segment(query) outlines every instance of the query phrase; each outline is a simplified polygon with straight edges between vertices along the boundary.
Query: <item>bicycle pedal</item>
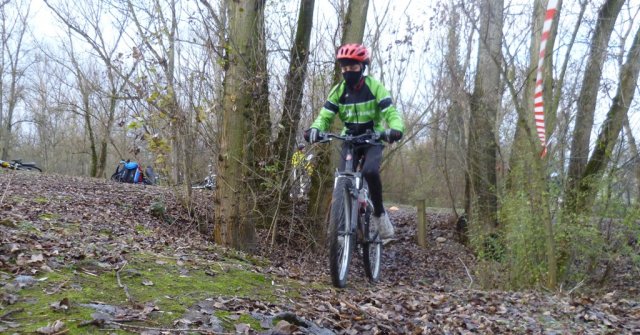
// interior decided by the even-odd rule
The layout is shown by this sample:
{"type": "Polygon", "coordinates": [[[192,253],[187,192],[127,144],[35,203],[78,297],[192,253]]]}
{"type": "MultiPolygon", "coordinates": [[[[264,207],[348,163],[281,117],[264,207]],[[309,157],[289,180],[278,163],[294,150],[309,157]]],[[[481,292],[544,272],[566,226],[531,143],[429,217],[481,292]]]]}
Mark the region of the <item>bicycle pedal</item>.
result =
{"type": "Polygon", "coordinates": [[[397,238],[389,238],[387,239],[383,239],[382,242],[383,246],[385,246],[389,245],[394,244],[400,240],[397,238]]]}

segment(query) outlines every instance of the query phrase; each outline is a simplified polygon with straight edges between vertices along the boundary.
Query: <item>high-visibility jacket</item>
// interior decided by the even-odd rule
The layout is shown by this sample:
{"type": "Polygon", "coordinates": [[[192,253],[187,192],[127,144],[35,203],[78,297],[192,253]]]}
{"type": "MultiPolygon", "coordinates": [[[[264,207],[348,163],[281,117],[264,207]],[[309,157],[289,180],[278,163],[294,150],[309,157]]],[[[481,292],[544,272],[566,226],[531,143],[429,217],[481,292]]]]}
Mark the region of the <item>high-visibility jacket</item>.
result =
{"type": "Polygon", "coordinates": [[[351,89],[346,85],[344,80],[332,88],[326,102],[314,122],[312,123],[311,128],[316,128],[324,132],[328,131],[336,114],[344,124],[343,134],[348,132],[353,135],[358,135],[366,132],[367,128],[381,133],[385,128],[382,123],[383,119],[389,128],[404,132],[404,123],[399,113],[394,106],[390,95],[386,88],[377,80],[369,76],[365,76],[363,85],[358,89],[351,89]]]}

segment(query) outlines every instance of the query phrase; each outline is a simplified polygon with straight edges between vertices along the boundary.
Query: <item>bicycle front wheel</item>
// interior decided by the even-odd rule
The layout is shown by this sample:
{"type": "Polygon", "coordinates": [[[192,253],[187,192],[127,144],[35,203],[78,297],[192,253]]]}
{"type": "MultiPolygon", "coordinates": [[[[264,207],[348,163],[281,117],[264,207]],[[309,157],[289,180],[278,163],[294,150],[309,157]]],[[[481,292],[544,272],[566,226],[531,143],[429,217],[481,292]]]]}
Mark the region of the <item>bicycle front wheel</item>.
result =
{"type": "Polygon", "coordinates": [[[344,178],[339,178],[334,189],[332,199],[328,236],[329,242],[329,249],[330,271],[333,285],[337,287],[342,288],[346,286],[347,278],[350,262],[355,246],[354,236],[351,231],[352,226],[352,216],[353,200],[349,192],[351,185],[351,180],[344,178]]]}
{"type": "Polygon", "coordinates": [[[376,283],[379,279],[380,275],[382,248],[382,243],[380,238],[377,233],[371,229],[370,221],[373,210],[372,206],[369,202],[365,214],[360,218],[366,221],[363,226],[364,236],[364,243],[362,244],[363,250],[363,261],[366,274],[370,281],[376,283]]]}

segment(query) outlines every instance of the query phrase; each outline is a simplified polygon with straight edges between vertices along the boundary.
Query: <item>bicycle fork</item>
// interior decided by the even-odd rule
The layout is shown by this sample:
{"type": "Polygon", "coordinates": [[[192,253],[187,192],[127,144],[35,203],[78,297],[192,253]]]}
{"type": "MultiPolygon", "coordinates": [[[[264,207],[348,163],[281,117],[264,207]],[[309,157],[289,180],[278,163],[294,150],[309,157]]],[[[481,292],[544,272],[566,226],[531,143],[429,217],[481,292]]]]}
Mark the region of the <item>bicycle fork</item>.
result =
{"type": "MultiPolygon", "coordinates": [[[[359,207],[357,190],[352,183],[344,190],[345,194],[344,201],[345,216],[349,218],[344,224],[344,226],[339,227],[338,235],[342,237],[354,234],[358,223],[359,207]]],[[[334,182],[334,190],[338,185],[340,179],[344,178],[353,182],[355,178],[351,175],[346,175],[336,172],[334,182]]]]}

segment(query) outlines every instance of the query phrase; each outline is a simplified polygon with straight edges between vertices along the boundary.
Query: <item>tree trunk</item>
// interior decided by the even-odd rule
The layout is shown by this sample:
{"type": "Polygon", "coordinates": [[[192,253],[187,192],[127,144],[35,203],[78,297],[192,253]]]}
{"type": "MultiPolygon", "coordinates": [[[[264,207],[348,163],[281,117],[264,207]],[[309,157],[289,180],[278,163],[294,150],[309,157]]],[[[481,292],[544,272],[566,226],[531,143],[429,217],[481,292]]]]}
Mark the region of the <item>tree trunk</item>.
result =
{"type": "Polygon", "coordinates": [[[217,206],[214,236],[217,243],[245,250],[252,250],[256,244],[255,225],[255,214],[252,210],[255,199],[249,187],[253,183],[247,183],[252,179],[253,153],[254,147],[251,143],[254,136],[251,127],[255,117],[259,117],[256,111],[252,93],[246,86],[246,79],[251,77],[259,70],[257,60],[253,57],[258,47],[255,42],[261,28],[258,22],[262,20],[264,0],[227,0],[230,14],[229,23],[228,62],[224,80],[223,115],[220,136],[220,152],[217,163],[218,179],[215,200],[217,206]]]}
{"type": "MultiPolygon", "coordinates": [[[[442,158],[437,160],[442,162],[441,168],[449,189],[452,209],[455,215],[459,215],[456,206],[457,202],[456,195],[451,186],[451,180],[468,180],[468,174],[465,169],[464,176],[451,176],[451,165],[449,161],[450,157],[454,158],[454,164],[465,166],[465,156],[457,153],[463,152],[467,145],[467,140],[469,107],[469,101],[470,93],[466,91],[464,82],[465,70],[458,58],[460,47],[460,35],[458,30],[460,26],[460,16],[459,9],[461,5],[451,5],[447,11],[449,16],[447,34],[447,48],[445,58],[445,79],[444,93],[448,98],[448,104],[444,118],[445,140],[442,158]]],[[[465,194],[462,195],[462,199],[468,199],[465,187],[465,194]]],[[[465,230],[463,240],[468,241],[465,230]]],[[[468,209],[465,202],[462,208],[468,209]]]]}
{"type": "Polygon", "coordinates": [[[624,120],[624,125],[623,125],[628,137],[629,149],[631,152],[631,157],[634,157],[635,164],[634,165],[634,171],[636,179],[636,202],[640,204],[640,152],[638,148],[637,144],[629,123],[628,114],[627,114],[624,120]]]}
{"type": "Polygon", "coordinates": [[[497,218],[497,199],[496,166],[497,144],[495,134],[496,118],[501,99],[500,73],[499,64],[501,57],[503,14],[503,0],[494,1],[484,0],[481,3],[481,22],[479,36],[479,50],[475,85],[471,100],[470,130],[468,152],[468,168],[471,185],[470,190],[472,195],[470,217],[471,224],[477,229],[487,234],[493,233],[498,225],[497,218]]]}
{"type": "MultiPolygon", "coordinates": [[[[333,182],[331,171],[338,165],[340,157],[337,150],[333,150],[334,156],[329,149],[330,144],[318,149],[316,157],[316,172],[312,179],[312,185],[309,196],[308,217],[312,218],[315,236],[325,236],[326,222],[327,214],[329,210],[331,202],[333,182]]],[[[365,29],[369,0],[350,0],[344,22],[341,44],[352,43],[362,43],[365,29]]],[[[336,62],[334,74],[334,84],[341,80],[339,67],[336,62]]],[[[338,122],[334,122],[334,128],[335,126],[338,122]]]]}
{"type": "Polygon", "coordinates": [[[607,49],[616,19],[621,10],[624,0],[607,0],[600,10],[596,27],[590,46],[590,50],[578,100],[577,111],[568,170],[568,180],[566,192],[566,201],[565,205],[569,212],[575,212],[579,194],[577,194],[579,182],[584,173],[589,154],[590,137],[593,126],[596,103],[604,62],[607,55],[607,49]]]}
{"type": "Polygon", "coordinates": [[[90,170],[89,172],[91,177],[97,177],[98,162],[99,158],[96,143],[96,138],[92,123],[91,105],[89,101],[90,97],[90,86],[87,81],[83,76],[78,64],[73,57],[75,70],[77,71],[77,82],[79,85],[82,98],[82,113],[89,141],[90,153],[90,170]]]}
{"type": "Polygon", "coordinates": [[[280,124],[281,130],[278,135],[276,145],[279,159],[288,164],[290,160],[290,154],[296,143],[296,135],[300,119],[300,113],[302,106],[302,102],[304,83],[306,76],[309,51],[310,37],[313,26],[313,17],[315,0],[301,0],[300,5],[296,35],[295,40],[290,53],[291,59],[287,76],[286,86],[284,100],[284,107],[280,124]]]}
{"type": "Polygon", "coordinates": [[[611,159],[611,155],[616,144],[625,119],[634,97],[635,92],[640,70],[640,27],[636,33],[630,50],[627,55],[627,59],[620,72],[620,80],[616,95],[613,100],[613,103],[604,121],[596,142],[594,151],[589,160],[582,175],[578,181],[579,188],[575,206],[576,213],[587,210],[594,200],[597,190],[598,181],[601,177],[607,165],[611,159]]]}
{"type": "MultiPolygon", "coordinates": [[[[526,190],[526,200],[531,206],[523,206],[518,211],[527,211],[526,215],[533,218],[539,218],[534,221],[544,224],[545,230],[545,236],[540,236],[539,246],[546,245],[546,250],[535,250],[541,253],[538,257],[544,257],[546,251],[547,267],[547,284],[551,289],[557,285],[557,267],[554,236],[549,204],[547,197],[546,168],[546,160],[540,157],[540,149],[539,140],[534,130],[534,100],[536,85],[536,77],[543,26],[546,16],[546,1],[536,1],[534,8],[532,34],[530,47],[529,76],[526,80],[522,101],[517,101],[518,121],[509,164],[510,171],[508,177],[506,196],[512,199],[521,199],[523,190],[526,190]]],[[[548,125],[554,117],[547,118],[546,115],[553,115],[555,111],[553,107],[553,79],[552,75],[553,61],[553,49],[557,28],[558,15],[554,17],[553,29],[547,39],[544,58],[543,71],[543,96],[545,116],[545,121],[548,125]]],[[[557,7],[559,12],[562,5],[561,0],[557,7]]],[[[520,224],[517,222],[510,222],[510,224],[520,224]]],[[[536,227],[529,227],[532,231],[536,227]]],[[[551,125],[546,129],[552,129],[551,125]]]]}
{"type": "MultiPolygon", "coordinates": [[[[348,43],[363,43],[364,33],[369,3],[369,0],[349,0],[346,14],[343,23],[341,46],[348,43]]],[[[342,78],[341,71],[338,63],[336,61],[334,71],[334,83],[338,83],[342,78]]]]}
{"type": "Polygon", "coordinates": [[[252,80],[247,83],[248,89],[253,94],[252,105],[252,131],[253,139],[251,143],[254,157],[249,159],[257,176],[252,178],[253,187],[258,193],[258,214],[256,222],[257,226],[264,227],[271,223],[277,213],[277,207],[273,203],[273,199],[278,197],[278,190],[274,186],[278,176],[273,172],[279,170],[275,168],[280,163],[272,152],[271,125],[269,102],[269,72],[267,62],[267,55],[264,13],[266,0],[255,2],[256,19],[255,26],[255,32],[250,43],[253,47],[249,56],[255,64],[255,69],[252,80]]]}
{"type": "MultiPolygon", "coordinates": [[[[291,156],[294,151],[302,106],[303,90],[306,76],[309,51],[310,37],[313,26],[313,17],[315,0],[301,0],[300,4],[296,34],[295,39],[290,53],[291,59],[287,76],[285,93],[284,98],[284,106],[279,126],[281,130],[278,135],[275,145],[278,159],[284,167],[279,177],[280,193],[280,200],[282,204],[288,202],[289,189],[292,185],[288,183],[290,172],[292,168],[291,163],[291,156]]],[[[273,229],[273,242],[277,230],[273,229]]]]}
{"type": "Polygon", "coordinates": [[[107,113],[107,119],[105,132],[102,136],[100,147],[100,155],[97,164],[96,172],[95,173],[95,177],[105,177],[106,164],[107,160],[108,150],[107,151],[111,136],[111,133],[113,126],[117,104],[117,95],[116,84],[113,75],[109,74],[109,80],[111,87],[108,110],[107,113]]]}

